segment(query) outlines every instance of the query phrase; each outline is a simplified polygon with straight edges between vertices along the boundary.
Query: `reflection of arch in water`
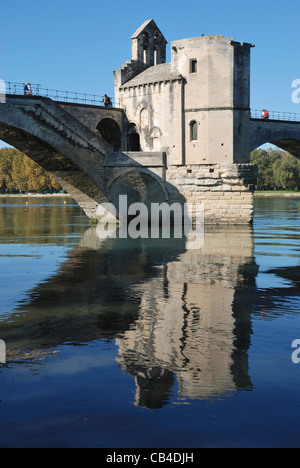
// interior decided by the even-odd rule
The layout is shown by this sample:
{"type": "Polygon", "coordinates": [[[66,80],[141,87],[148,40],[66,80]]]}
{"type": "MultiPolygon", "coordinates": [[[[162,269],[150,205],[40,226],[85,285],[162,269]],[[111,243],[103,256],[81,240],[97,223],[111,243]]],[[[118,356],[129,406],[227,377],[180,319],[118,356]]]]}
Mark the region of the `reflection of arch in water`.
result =
{"type": "Polygon", "coordinates": [[[115,120],[111,118],[103,118],[98,124],[96,128],[104,140],[112,146],[114,151],[119,151],[121,148],[121,131],[119,126],[115,120]]]}

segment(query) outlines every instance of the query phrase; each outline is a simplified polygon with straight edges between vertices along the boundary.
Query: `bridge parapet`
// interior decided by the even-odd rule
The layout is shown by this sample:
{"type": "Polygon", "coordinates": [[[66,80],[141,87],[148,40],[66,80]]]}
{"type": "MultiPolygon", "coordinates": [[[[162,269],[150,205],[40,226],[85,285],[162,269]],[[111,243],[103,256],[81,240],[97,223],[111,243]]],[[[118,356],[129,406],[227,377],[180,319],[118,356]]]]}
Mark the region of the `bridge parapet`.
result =
{"type": "Polygon", "coordinates": [[[7,103],[9,106],[10,104],[16,109],[18,109],[42,124],[47,126],[47,129],[52,129],[55,133],[59,133],[61,137],[65,138],[81,148],[99,152],[103,154],[111,149],[111,146],[98,135],[92,132],[75,119],[59,105],[48,98],[42,97],[28,97],[8,96],[7,103]]]}

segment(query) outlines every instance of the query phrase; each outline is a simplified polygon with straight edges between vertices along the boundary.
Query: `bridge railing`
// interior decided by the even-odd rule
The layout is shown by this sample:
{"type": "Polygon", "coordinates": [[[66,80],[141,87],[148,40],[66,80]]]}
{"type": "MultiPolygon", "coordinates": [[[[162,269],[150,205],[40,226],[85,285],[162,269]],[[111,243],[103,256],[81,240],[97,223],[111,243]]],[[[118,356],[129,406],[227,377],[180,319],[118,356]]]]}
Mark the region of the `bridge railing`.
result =
{"type": "MultiPolygon", "coordinates": [[[[291,121],[300,122],[300,113],[294,113],[279,111],[274,111],[270,110],[269,113],[269,119],[272,120],[291,121]]],[[[250,112],[251,118],[258,118],[263,119],[262,114],[262,110],[255,109],[251,109],[250,112]]]]}
{"type": "MultiPolygon", "coordinates": [[[[94,94],[82,93],[77,92],[56,90],[47,88],[42,88],[40,84],[34,84],[30,83],[30,92],[26,93],[35,96],[48,97],[56,101],[71,103],[75,103],[92,105],[99,106],[104,106],[104,96],[94,94]]],[[[26,94],[24,89],[26,83],[9,82],[5,82],[6,90],[6,95],[22,95],[26,94]]],[[[113,98],[110,97],[112,105],[112,107],[116,107],[116,104],[113,98]]]]}

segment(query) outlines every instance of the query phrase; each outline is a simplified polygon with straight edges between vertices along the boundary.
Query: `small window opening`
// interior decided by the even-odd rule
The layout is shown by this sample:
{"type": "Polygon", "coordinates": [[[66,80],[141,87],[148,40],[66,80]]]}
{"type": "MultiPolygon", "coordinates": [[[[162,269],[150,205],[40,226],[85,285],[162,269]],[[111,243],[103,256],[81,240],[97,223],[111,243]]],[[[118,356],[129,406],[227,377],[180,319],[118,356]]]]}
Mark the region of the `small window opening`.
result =
{"type": "Polygon", "coordinates": [[[143,51],[143,63],[146,64],[148,63],[148,51],[149,50],[145,49],[143,51]]]}
{"type": "Polygon", "coordinates": [[[198,125],[196,121],[192,121],[190,124],[190,140],[193,141],[197,140],[198,138],[198,125]]]}
{"type": "Polygon", "coordinates": [[[192,59],[190,62],[190,73],[197,73],[197,61],[196,59],[192,59]]]}

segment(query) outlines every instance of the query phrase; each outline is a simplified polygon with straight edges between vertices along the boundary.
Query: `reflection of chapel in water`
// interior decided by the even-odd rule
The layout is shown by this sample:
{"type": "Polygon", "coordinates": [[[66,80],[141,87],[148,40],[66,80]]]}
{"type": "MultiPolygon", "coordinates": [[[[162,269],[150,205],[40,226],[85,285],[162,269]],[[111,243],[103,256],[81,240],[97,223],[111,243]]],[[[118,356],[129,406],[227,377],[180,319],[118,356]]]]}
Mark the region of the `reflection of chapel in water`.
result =
{"type": "Polygon", "coordinates": [[[159,408],[169,401],[177,383],[179,400],[224,397],[237,389],[251,389],[252,385],[248,370],[248,352],[251,334],[251,313],[258,300],[255,280],[258,268],[254,260],[252,228],[245,226],[233,231],[224,228],[205,233],[204,246],[199,250],[186,250],[185,240],[177,239],[156,240],[146,239],[117,239],[99,240],[94,228],[89,229],[83,236],[79,246],[69,252],[67,260],[54,275],[28,293],[28,300],[22,301],[7,323],[1,322],[2,337],[7,343],[9,350],[27,348],[33,343],[42,349],[54,347],[66,342],[86,343],[96,340],[115,340],[118,347],[117,361],[121,369],[134,377],[136,387],[134,404],[150,408],[159,408]]]}
{"type": "Polygon", "coordinates": [[[141,295],[140,314],[134,326],[129,328],[122,338],[118,338],[119,355],[117,359],[123,369],[135,377],[136,389],[135,404],[152,408],[159,408],[167,401],[176,376],[179,384],[179,399],[192,398],[208,398],[219,397],[238,388],[251,388],[251,382],[248,373],[248,352],[251,330],[250,318],[252,302],[246,294],[252,294],[257,268],[253,259],[253,247],[252,232],[250,228],[242,228],[239,233],[222,231],[206,234],[204,247],[200,250],[193,250],[180,254],[177,261],[162,263],[160,275],[133,287],[141,295]]]}

